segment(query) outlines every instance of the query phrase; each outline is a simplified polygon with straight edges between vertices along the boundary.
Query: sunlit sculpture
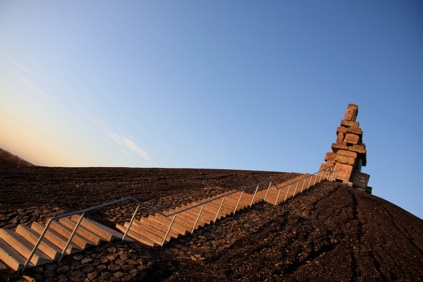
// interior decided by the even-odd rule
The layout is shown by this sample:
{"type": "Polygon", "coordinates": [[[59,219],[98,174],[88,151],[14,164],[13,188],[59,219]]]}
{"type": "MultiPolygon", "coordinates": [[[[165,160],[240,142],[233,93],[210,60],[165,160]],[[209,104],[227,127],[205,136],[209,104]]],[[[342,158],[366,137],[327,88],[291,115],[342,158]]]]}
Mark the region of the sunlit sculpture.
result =
{"type": "Polygon", "coordinates": [[[371,187],[367,186],[370,175],[361,172],[362,166],[366,166],[366,147],[362,140],[363,133],[359,126],[359,122],[356,121],[358,110],[358,106],[354,104],[349,104],[344,117],[336,132],[337,136],[336,142],[332,144],[332,152],[327,152],[325,159],[326,163],[322,163],[320,169],[331,169],[335,171],[336,180],[365,191],[371,193],[371,187]]]}

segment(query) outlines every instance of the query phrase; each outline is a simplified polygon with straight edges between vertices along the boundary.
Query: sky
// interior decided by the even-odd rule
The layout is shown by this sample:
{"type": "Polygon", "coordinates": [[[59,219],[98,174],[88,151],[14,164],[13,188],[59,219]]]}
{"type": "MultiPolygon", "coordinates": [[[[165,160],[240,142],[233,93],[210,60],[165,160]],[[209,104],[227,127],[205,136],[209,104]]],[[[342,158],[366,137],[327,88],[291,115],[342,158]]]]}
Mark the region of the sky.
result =
{"type": "Polygon", "coordinates": [[[336,138],[336,130],[350,102],[359,105],[358,117],[367,149],[367,165],[362,171],[369,174],[374,195],[386,199],[423,219],[422,186],[419,176],[423,168],[423,2],[379,0],[369,1],[239,1],[107,1],[18,1],[0,0],[0,147],[37,165],[74,167],[101,166],[125,167],[202,168],[234,169],[290,172],[316,172],[336,138]]]}

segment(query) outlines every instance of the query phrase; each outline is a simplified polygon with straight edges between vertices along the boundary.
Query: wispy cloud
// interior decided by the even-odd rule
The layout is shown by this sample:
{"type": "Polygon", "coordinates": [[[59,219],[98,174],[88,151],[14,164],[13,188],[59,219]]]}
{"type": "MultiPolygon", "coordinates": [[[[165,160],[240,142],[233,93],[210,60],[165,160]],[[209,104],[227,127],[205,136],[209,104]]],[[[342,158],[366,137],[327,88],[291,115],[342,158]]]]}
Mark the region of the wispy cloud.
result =
{"type": "Polygon", "coordinates": [[[33,74],[28,68],[23,66],[15,61],[13,59],[9,58],[10,62],[17,68],[21,71],[22,71],[27,74],[31,76],[33,76],[33,74]]]}
{"type": "MultiPolygon", "coordinates": [[[[11,58],[8,58],[11,63],[14,67],[14,68],[13,72],[19,81],[33,92],[44,95],[45,96],[49,96],[49,94],[44,90],[40,87],[38,86],[36,82],[34,82],[35,76],[34,72],[29,68],[17,62],[11,58]]],[[[36,64],[37,68],[38,68],[42,67],[38,64],[37,65],[36,64]]]]}
{"type": "Polygon", "coordinates": [[[120,131],[119,129],[113,130],[111,128],[106,121],[87,112],[80,106],[77,104],[73,104],[82,112],[95,124],[97,128],[101,131],[112,141],[120,146],[122,150],[125,154],[130,155],[129,153],[135,154],[149,161],[151,158],[148,152],[137,145],[135,140],[131,137],[116,131],[120,131]]]}
{"type": "Polygon", "coordinates": [[[20,81],[32,91],[45,96],[49,96],[49,94],[45,91],[39,87],[29,79],[20,75],[17,75],[18,80],[20,81]]]}

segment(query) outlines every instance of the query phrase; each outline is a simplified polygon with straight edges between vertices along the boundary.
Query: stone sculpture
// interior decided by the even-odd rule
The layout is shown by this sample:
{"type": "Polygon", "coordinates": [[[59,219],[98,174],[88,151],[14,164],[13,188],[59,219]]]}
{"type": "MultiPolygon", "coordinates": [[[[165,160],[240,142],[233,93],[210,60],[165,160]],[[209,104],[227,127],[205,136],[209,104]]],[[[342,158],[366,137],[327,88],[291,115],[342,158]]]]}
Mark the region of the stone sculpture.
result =
{"type": "Polygon", "coordinates": [[[320,169],[328,169],[335,170],[336,180],[371,193],[371,187],[367,186],[369,179],[369,175],[361,172],[362,166],[366,166],[366,147],[362,140],[363,133],[359,126],[359,124],[356,120],[358,113],[358,106],[355,104],[349,104],[344,117],[336,132],[337,136],[336,142],[332,144],[332,152],[327,152],[325,159],[326,163],[321,164],[320,169]]]}

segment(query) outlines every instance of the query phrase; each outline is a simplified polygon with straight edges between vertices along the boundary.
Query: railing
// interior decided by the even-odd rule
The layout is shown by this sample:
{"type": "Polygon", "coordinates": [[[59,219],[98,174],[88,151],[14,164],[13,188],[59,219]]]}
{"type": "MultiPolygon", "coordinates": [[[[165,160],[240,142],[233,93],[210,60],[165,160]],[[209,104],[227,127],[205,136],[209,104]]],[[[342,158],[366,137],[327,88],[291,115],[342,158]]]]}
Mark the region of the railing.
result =
{"type": "MultiPolygon", "coordinates": [[[[284,203],[287,199],[288,195],[291,188],[291,186],[295,185],[295,189],[293,194],[292,197],[294,197],[297,193],[298,195],[297,190],[299,186],[300,183],[303,182],[301,186],[301,193],[303,192],[305,184],[308,179],[308,188],[315,185],[315,184],[320,182],[325,179],[330,181],[334,181],[336,178],[337,171],[330,168],[325,168],[321,170],[310,175],[307,175],[303,178],[291,183],[285,185],[281,187],[279,187],[275,184],[276,189],[278,189],[278,193],[274,204],[276,205],[278,202],[282,189],[286,188],[287,187],[284,199],[284,203]],[[314,177],[314,182],[311,186],[311,182],[314,177]],[[316,180],[319,179],[319,181],[316,180]]],[[[267,192],[264,199],[265,200],[266,200],[267,194],[267,192]]]]}
{"type": "MultiPolygon", "coordinates": [[[[265,200],[272,185],[273,184],[279,190],[277,200],[278,200],[281,189],[289,185],[278,188],[273,179],[267,179],[253,185],[227,193],[203,202],[169,214],[166,214],[153,207],[130,196],[126,197],[99,205],[60,215],[50,218],[47,223],[44,229],[32,250],[22,269],[23,272],[28,265],[53,221],[57,220],[77,214],[81,214],[66,244],[61,253],[61,255],[58,261],[60,262],[65,254],[86,212],[106,207],[126,201],[134,201],[138,204],[133,214],[126,230],[122,237],[122,241],[125,239],[135,219],[141,205],[165,217],[172,217],[170,224],[162,242],[161,246],[164,245],[174,223],[177,215],[181,213],[201,206],[201,208],[196,219],[193,227],[191,233],[194,231],[199,221],[205,205],[212,202],[222,199],[214,219],[213,223],[215,223],[219,215],[225,201],[228,196],[241,192],[241,193],[234,210],[231,214],[235,214],[237,210],[245,191],[252,188],[256,188],[249,206],[250,208],[253,204],[261,184],[268,183],[266,194],[263,200],[265,200]]],[[[317,179],[317,174],[321,174],[319,182],[323,179],[333,180],[333,170],[324,169],[322,170],[290,184],[284,199],[285,201],[291,185],[297,183],[296,188],[297,190],[298,183],[309,178],[311,179],[317,173],[314,185],[317,179]],[[324,173],[322,177],[322,172],[324,173]]],[[[301,190],[302,193],[303,188],[301,190]]]]}

